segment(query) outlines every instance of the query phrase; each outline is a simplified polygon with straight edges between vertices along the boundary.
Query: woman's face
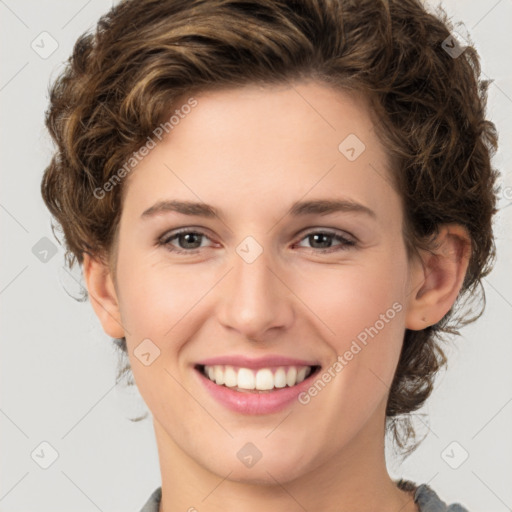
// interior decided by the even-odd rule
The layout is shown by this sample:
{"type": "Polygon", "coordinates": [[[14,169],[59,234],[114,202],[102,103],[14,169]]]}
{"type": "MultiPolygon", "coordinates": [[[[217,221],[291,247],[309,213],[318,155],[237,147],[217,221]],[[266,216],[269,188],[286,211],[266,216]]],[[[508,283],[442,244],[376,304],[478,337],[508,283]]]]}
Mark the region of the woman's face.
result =
{"type": "Polygon", "coordinates": [[[182,116],[166,137],[140,162],[127,179],[117,247],[116,295],[136,384],[153,415],[160,450],[195,463],[216,474],[253,482],[286,482],[350,453],[352,448],[382,443],[386,400],[399,357],[407,316],[407,301],[417,283],[409,269],[403,237],[401,199],[392,187],[386,154],[376,136],[364,102],[314,82],[263,88],[255,86],[197,95],[195,107],[181,110],[182,116]],[[178,202],[202,205],[176,208],[178,202]],[[216,384],[204,376],[209,371],[216,384]]]}

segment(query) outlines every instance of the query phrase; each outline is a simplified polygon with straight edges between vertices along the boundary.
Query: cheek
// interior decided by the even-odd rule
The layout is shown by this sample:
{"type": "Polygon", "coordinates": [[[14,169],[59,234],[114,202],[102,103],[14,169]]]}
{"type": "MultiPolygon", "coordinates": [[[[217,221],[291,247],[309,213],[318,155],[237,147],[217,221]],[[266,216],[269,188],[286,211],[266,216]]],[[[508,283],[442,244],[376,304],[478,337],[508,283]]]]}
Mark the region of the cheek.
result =
{"type": "Polygon", "coordinates": [[[169,332],[193,307],[204,294],[210,284],[189,267],[175,263],[171,264],[165,264],[165,257],[155,258],[155,255],[148,252],[148,256],[139,255],[134,252],[130,253],[129,248],[125,248],[124,256],[119,258],[118,267],[118,277],[120,289],[120,306],[123,323],[130,332],[157,340],[162,340],[169,332]]]}
{"type": "Polygon", "coordinates": [[[380,253],[373,257],[373,262],[345,264],[321,268],[313,272],[304,271],[296,281],[294,287],[308,308],[314,313],[324,326],[323,330],[327,340],[337,340],[336,348],[343,349],[347,341],[357,337],[363,331],[376,323],[379,330],[391,332],[390,324],[399,325],[401,321],[394,321],[402,316],[396,314],[403,306],[406,277],[406,269],[405,260],[398,254],[393,257],[380,253]],[[382,329],[381,314],[384,318],[386,328],[382,329]]]}
{"type": "Polygon", "coordinates": [[[367,404],[361,408],[371,410],[387,391],[392,381],[401,350],[405,325],[405,298],[404,294],[407,269],[405,253],[396,252],[390,255],[382,253],[373,255],[371,263],[333,267],[329,272],[308,277],[302,290],[302,296],[309,298],[307,304],[322,322],[317,321],[331,350],[333,364],[337,360],[341,363],[331,370],[335,383],[333,387],[340,404],[367,404]]]}

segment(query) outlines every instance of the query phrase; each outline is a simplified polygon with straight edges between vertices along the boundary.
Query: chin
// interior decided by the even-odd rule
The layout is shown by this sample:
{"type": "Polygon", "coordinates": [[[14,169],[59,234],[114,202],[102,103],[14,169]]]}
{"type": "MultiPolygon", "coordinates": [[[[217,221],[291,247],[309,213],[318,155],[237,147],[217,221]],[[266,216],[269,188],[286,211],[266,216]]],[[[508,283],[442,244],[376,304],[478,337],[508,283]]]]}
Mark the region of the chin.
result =
{"type": "Polygon", "coordinates": [[[308,468],[304,465],[304,461],[296,458],[284,458],[278,450],[275,457],[266,458],[264,456],[251,467],[246,467],[237,458],[234,462],[228,459],[224,465],[216,465],[209,470],[228,480],[246,484],[263,485],[267,485],[271,486],[277,483],[282,484],[292,481],[302,476],[308,472],[308,468]]]}

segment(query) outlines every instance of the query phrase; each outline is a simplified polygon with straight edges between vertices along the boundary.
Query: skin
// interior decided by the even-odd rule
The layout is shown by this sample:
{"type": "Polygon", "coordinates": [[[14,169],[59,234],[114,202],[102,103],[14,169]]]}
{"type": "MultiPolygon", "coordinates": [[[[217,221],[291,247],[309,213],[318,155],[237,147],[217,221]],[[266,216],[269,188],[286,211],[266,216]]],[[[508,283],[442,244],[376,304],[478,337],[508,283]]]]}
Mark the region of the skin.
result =
{"type": "Polygon", "coordinates": [[[468,233],[459,225],[441,226],[438,250],[408,261],[402,233],[403,211],[400,197],[391,185],[388,156],[377,138],[365,100],[311,81],[292,85],[254,86],[204,93],[196,97],[198,104],[134,169],[127,180],[113,269],[102,258],[85,255],[83,269],[92,304],[108,336],[126,338],[135,381],[153,416],[162,476],[162,512],[191,510],[208,511],[304,511],[417,511],[410,494],[398,489],[387,472],[384,455],[385,407],[406,328],[419,330],[442,319],[458,295],[468,263],[468,233]],[[307,406],[296,402],[278,413],[250,417],[228,410],[213,399],[199,383],[193,365],[203,358],[231,354],[254,357],[276,354],[318,361],[328,369],[366,327],[373,325],[396,302],[403,307],[307,406]],[[375,218],[354,211],[292,218],[287,213],[294,200],[333,199],[352,199],[374,210],[375,218]],[[169,212],[143,220],[140,214],[158,201],[167,199],[202,201],[220,210],[220,217],[209,218],[169,212]],[[186,240],[176,238],[166,246],[157,243],[164,234],[188,226],[207,234],[193,240],[200,248],[186,254],[172,253],[170,247],[187,251],[186,240]],[[160,356],[149,366],[142,365],[132,352],[147,337],[160,349],[160,356]],[[367,147],[352,163],[337,148],[348,134],[355,134],[367,147]],[[324,246],[305,235],[312,228],[321,233],[327,229],[356,240],[356,246],[343,246],[332,236],[324,246]],[[264,249],[261,255],[249,265],[235,249],[249,235],[264,249]],[[263,456],[251,469],[239,461],[237,453],[248,441],[256,445],[263,456]],[[330,242],[332,253],[320,253],[330,242]]]}

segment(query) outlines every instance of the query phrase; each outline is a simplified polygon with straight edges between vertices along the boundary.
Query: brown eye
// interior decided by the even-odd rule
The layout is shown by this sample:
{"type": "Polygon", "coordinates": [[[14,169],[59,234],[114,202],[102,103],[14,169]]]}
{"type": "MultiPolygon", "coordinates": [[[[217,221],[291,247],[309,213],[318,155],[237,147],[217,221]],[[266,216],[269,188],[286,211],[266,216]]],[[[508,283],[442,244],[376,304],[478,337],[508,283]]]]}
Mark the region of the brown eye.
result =
{"type": "Polygon", "coordinates": [[[301,240],[308,240],[311,248],[317,250],[314,252],[333,252],[341,250],[345,250],[356,245],[356,241],[348,239],[348,238],[337,233],[326,231],[314,231],[306,234],[301,240]],[[333,240],[337,241],[340,243],[333,246],[333,240]]]}
{"type": "Polygon", "coordinates": [[[185,229],[184,230],[172,232],[166,235],[159,240],[159,245],[166,246],[171,252],[184,253],[192,253],[203,247],[202,242],[204,238],[208,238],[203,232],[185,229]]]}

